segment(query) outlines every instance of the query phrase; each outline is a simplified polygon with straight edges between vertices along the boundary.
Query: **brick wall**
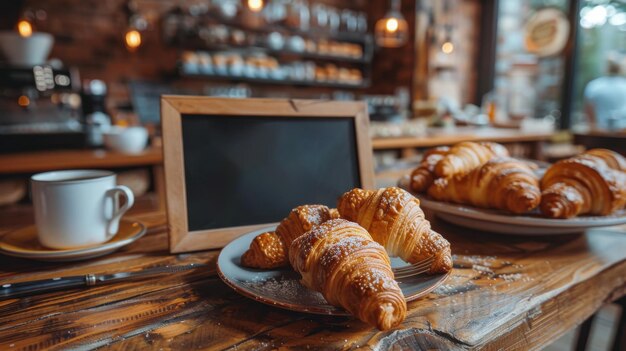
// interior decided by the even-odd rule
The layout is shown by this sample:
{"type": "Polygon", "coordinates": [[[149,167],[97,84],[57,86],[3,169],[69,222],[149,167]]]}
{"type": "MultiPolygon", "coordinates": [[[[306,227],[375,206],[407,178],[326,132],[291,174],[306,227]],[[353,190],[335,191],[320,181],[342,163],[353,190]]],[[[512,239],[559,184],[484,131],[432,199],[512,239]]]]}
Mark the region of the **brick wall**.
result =
{"type": "MultiPolygon", "coordinates": [[[[78,67],[82,77],[86,79],[104,79],[109,85],[109,103],[111,107],[128,102],[128,92],[127,83],[129,79],[166,80],[172,77],[179,53],[177,49],[166,45],[162,42],[158,24],[143,34],[143,46],[135,53],[128,52],[124,46],[123,38],[127,25],[126,0],[57,0],[53,1],[39,0],[22,0],[22,8],[43,9],[48,13],[45,21],[36,23],[36,29],[52,33],[56,39],[51,56],[61,59],[65,64],[78,67]]],[[[392,94],[397,87],[407,87],[412,89],[415,58],[414,33],[416,6],[416,0],[402,0],[402,11],[411,29],[408,44],[403,47],[395,49],[380,48],[376,51],[372,65],[372,86],[364,92],[382,94],[392,94]]],[[[376,21],[383,16],[389,8],[389,1],[343,0],[326,0],[324,2],[340,7],[349,7],[368,11],[371,29],[376,21]]],[[[134,0],[141,13],[150,17],[158,18],[174,6],[186,2],[183,0],[134,0]]],[[[471,90],[475,84],[470,72],[470,77],[466,84],[471,90]]],[[[272,86],[267,89],[287,90],[288,86],[281,88],[272,86]]],[[[203,83],[197,81],[188,83],[196,86],[203,83]]],[[[323,89],[308,89],[322,93],[323,89]]],[[[0,9],[8,6],[4,4],[0,9]]]]}
{"type": "MultiPolygon", "coordinates": [[[[56,41],[50,56],[61,59],[66,65],[77,67],[83,79],[104,79],[109,86],[110,105],[116,105],[128,100],[128,93],[126,84],[129,79],[160,79],[174,71],[178,55],[177,50],[163,46],[158,28],[153,28],[143,33],[143,46],[134,53],[127,52],[123,39],[128,24],[127,15],[125,11],[126,0],[57,0],[53,1],[35,0],[25,0],[23,6],[47,11],[47,20],[37,23],[37,29],[51,33],[55,36],[56,41]]],[[[138,1],[140,8],[150,12],[163,13],[173,5],[171,1],[138,1]]]]}
{"type": "MultiPolygon", "coordinates": [[[[407,21],[409,29],[409,38],[407,44],[398,48],[379,48],[375,53],[372,72],[372,84],[369,90],[371,93],[382,94],[393,94],[397,87],[404,87],[412,89],[413,81],[413,70],[416,57],[415,46],[415,33],[413,29],[415,26],[416,0],[401,0],[401,10],[403,15],[407,21]]],[[[370,28],[373,28],[376,21],[383,16],[389,9],[389,1],[372,1],[370,4],[370,28]]]]}

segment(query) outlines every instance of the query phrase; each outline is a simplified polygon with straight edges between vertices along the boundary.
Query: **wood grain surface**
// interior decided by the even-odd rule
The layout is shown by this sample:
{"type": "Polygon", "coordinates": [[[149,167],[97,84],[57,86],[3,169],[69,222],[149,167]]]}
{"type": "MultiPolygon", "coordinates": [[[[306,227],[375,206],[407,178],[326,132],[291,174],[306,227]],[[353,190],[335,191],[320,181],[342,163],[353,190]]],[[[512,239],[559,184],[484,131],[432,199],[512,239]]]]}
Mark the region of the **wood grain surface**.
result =
{"type": "Polygon", "coordinates": [[[193,349],[260,350],[281,348],[314,349],[447,349],[525,350],[539,349],[587,318],[603,304],[626,294],[626,234],[619,228],[596,230],[579,235],[559,237],[514,237],[480,233],[434,220],[434,227],[452,242],[455,265],[453,273],[445,283],[425,298],[409,303],[408,317],[400,327],[386,332],[380,332],[353,318],[309,315],[273,308],[238,295],[219,280],[214,269],[218,250],[174,255],[168,253],[166,234],[161,229],[166,221],[162,213],[141,216],[154,232],[110,256],[77,263],[42,263],[0,256],[0,283],[5,283],[67,275],[135,270],[166,264],[208,263],[209,267],[149,280],[121,283],[0,301],[0,350],[80,349],[87,350],[102,348],[123,350],[150,349],[189,350],[193,349]]]}
{"type": "Polygon", "coordinates": [[[115,168],[149,166],[160,165],[162,162],[162,153],[160,148],[156,147],[151,147],[138,154],[125,154],[102,149],[96,150],[64,150],[31,152],[4,154],[0,154],[0,174],[8,174],[31,173],[56,170],[90,168],[115,168]]]}
{"type": "Polygon", "coordinates": [[[487,127],[483,128],[467,127],[458,127],[451,130],[447,130],[439,128],[432,128],[427,131],[427,135],[423,137],[403,137],[373,138],[372,145],[374,150],[410,148],[426,148],[444,145],[452,145],[462,141],[491,141],[501,143],[506,143],[541,142],[550,140],[554,134],[553,132],[524,132],[518,129],[506,128],[495,128],[487,127]]]}

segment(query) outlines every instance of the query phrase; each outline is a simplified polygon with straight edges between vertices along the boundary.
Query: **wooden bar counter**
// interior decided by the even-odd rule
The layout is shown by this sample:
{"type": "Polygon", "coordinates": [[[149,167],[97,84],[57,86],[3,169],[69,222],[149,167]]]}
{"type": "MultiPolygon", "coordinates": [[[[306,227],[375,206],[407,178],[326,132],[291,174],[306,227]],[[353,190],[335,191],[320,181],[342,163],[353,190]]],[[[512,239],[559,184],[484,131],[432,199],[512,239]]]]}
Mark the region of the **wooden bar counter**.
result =
{"type": "Polygon", "coordinates": [[[393,150],[400,150],[403,156],[408,156],[412,154],[415,149],[420,149],[441,146],[452,145],[464,141],[471,141],[475,142],[490,141],[505,144],[514,144],[525,145],[529,150],[527,157],[537,159],[541,156],[542,144],[550,140],[554,134],[553,132],[528,132],[513,128],[501,128],[485,127],[481,128],[473,127],[457,127],[452,129],[434,128],[429,128],[425,136],[406,137],[397,137],[375,138],[371,141],[374,151],[393,150]]]}
{"type": "Polygon", "coordinates": [[[313,315],[288,311],[265,305],[237,294],[217,277],[215,265],[219,250],[173,255],[168,254],[163,213],[144,214],[140,219],[149,225],[151,232],[138,241],[109,256],[81,262],[67,263],[44,263],[0,256],[0,282],[5,283],[70,275],[127,271],[169,264],[206,263],[210,266],[179,274],[165,275],[155,279],[113,284],[0,301],[0,350],[80,349],[89,350],[104,347],[122,350],[143,349],[249,349],[260,350],[282,348],[313,349],[479,349],[498,350],[539,349],[582,322],[606,302],[615,300],[626,294],[626,234],[623,228],[609,228],[589,231],[585,234],[556,237],[517,237],[480,233],[435,220],[433,226],[451,242],[454,256],[454,270],[445,283],[424,298],[410,303],[407,318],[398,328],[383,333],[352,318],[313,315]]]}
{"type": "Polygon", "coordinates": [[[406,148],[412,147],[417,148],[425,148],[444,145],[452,145],[464,141],[472,141],[476,142],[485,141],[491,141],[500,143],[523,142],[536,142],[547,141],[553,136],[554,132],[525,132],[517,129],[501,128],[486,128],[464,127],[458,127],[451,130],[439,129],[439,130],[431,128],[426,136],[422,137],[400,137],[378,138],[373,139],[373,148],[376,150],[406,148]]]}
{"type": "Polygon", "coordinates": [[[124,154],[101,149],[95,150],[63,150],[17,153],[7,154],[0,154],[0,174],[32,173],[56,170],[71,169],[102,168],[114,168],[148,166],[160,166],[162,162],[162,153],[160,148],[152,147],[138,154],[124,154]]]}

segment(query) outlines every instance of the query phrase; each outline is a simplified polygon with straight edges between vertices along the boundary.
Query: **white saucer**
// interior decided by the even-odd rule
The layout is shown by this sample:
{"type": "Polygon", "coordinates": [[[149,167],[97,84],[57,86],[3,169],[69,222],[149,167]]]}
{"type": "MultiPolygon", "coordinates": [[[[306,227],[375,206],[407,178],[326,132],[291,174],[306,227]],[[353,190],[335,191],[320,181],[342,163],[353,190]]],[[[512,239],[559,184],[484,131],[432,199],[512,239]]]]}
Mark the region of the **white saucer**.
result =
{"type": "Polygon", "coordinates": [[[141,237],[146,233],[146,228],[144,224],[140,222],[121,219],[118,233],[109,241],[101,244],[71,249],[53,249],[42,246],[38,241],[36,227],[32,225],[8,233],[0,237],[0,253],[11,256],[31,259],[43,261],[75,261],[93,258],[108,254],[135,241],[141,237]]]}

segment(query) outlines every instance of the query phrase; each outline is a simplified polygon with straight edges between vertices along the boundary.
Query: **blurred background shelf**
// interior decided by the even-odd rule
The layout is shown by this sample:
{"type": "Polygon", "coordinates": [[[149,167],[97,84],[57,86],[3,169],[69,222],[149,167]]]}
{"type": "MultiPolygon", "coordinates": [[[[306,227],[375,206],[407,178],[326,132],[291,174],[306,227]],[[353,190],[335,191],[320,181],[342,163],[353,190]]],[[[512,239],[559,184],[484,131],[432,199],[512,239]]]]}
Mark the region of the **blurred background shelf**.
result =
{"type": "Polygon", "coordinates": [[[213,74],[206,74],[200,73],[194,74],[181,72],[179,76],[190,78],[212,80],[217,80],[235,82],[257,83],[262,84],[280,85],[299,86],[322,87],[348,89],[361,89],[369,87],[369,82],[363,82],[354,84],[346,83],[325,82],[289,80],[282,79],[260,78],[241,76],[237,76],[213,74]]]}
{"type": "Polygon", "coordinates": [[[285,49],[274,49],[258,46],[241,46],[219,45],[206,45],[199,43],[192,45],[185,45],[184,48],[204,51],[210,53],[218,53],[226,51],[229,52],[243,54],[254,54],[263,53],[281,58],[302,59],[307,59],[323,61],[342,62],[360,64],[370,64],[372,59],[371,55],[364,55],[360,57],[354,57],[342,55],[319,54],[314,52],[287,50],[285,49]]]}

